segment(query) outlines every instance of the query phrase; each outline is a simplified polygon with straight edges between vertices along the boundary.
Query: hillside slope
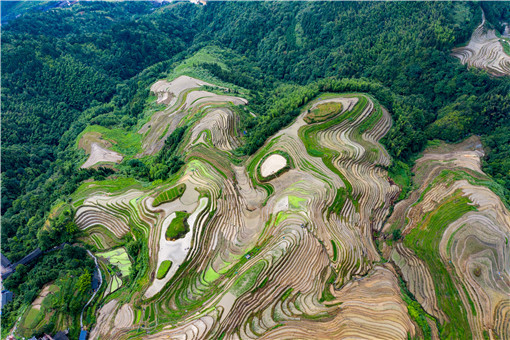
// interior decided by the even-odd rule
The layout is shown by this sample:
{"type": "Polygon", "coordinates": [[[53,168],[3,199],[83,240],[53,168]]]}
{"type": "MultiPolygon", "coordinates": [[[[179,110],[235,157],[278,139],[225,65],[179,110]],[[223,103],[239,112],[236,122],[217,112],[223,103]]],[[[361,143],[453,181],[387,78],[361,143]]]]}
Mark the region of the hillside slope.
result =
{"type": "MultiPolygon", "coordinates": [[[[2,24],[2,163],[2,196],[1,251],[13,264],[34,252],[42,255],[22,265],[2,284],[14,293],[14,300],[2,308],[2,337],[15,327],[25,337],[69,329],[72,337],[79,337],[81,310],[98,284],[94,253],[105,282],[83,314],[83,323],[97,334],[115,332],[128,338],[135,327],[149,327],[149,334],[187,330],[207,337],[264,335],[270,337],[307,337],[318,327],[320,337],[349,337],[359,325],[371,338],[378,329],[387,337],[391,327],[398,336],[463,336],[455,331],[462,327],[475,337],[504,333],[505,307],[497,298],[505,289],[501,283],[482,282],[468,270],[495,275],[479,248],[506,256],[503,245],[453,223],[457,221],[487,221],[491,235],[504,235],[503,210],[495,207],[496,198],[476,187],[443,196],[429,188],[440,201],[431,206],[401,209],[422,183],[412,176],[414,163],[424,148],[437,138],[453,143],[478,134],[482,150],[475,180],[458,173],[456,159],[447,159],[452,173],[438,189],[463,180],[456,188],[485,185],[505,204],[510,200],[510,79],[461,64],[451,53],[452,49],[468,42],[484,10],[488,23],[499,29],[510,17],[508,3],[399,2],[212,2],[203,7],[184,2],[78,2],[69,7],[30,11],[29,4],[1,4],[25,14],[2,24]],[[451,205],[459,209],[445,221],[461,236],[484,245],[457,258],[435,244],[410,246],[405,240],[428,235],[408,218],[438,220],[433,212],[448,210],[451,205]],[[445,291],[434,286],[445,267],[454,288],[465,290],[454,297],[460,313],[440,298],[445,291]],[[440,264],[420,255],[420,250],[442,255],[440,264]],[[419,263],[426,270],[406,270],[406,263],[419,263]],[[309,272],[294,270],[308,264],[307,255],[314,259],[309,272]],[[385,230],[387,214],[401,212],[385,230]],[[201,319],[194,319],[181,310],[200,311],[201,319]],[[457,271],[453,274],[445,260],[450,256],[457,271]],[[166,328],[183,319],[180,330],[166,328]],[[244,305],[254,306],[255,315],[246,312],[244,305]]],[[[494,267],[504,274],[505,265],[491,258],[494,267]]]]}

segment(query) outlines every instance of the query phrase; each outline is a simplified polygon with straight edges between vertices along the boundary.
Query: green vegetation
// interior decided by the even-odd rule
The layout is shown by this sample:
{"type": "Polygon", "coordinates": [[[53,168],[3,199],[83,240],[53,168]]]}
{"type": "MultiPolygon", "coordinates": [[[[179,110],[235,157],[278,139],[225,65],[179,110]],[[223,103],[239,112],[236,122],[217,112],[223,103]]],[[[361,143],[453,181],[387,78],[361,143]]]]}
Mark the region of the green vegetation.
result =
{"type": "Polygon", "coordinates": [[[168,179],[171,175],[176,173],[184,164],[182,157],[177,152],[179,147],[183,140],[187,127],[188,126],[181,126],[174,130],[165,141],[164,146],[153,160],[149,167],[144,163],[139,161],[135,164],[133,163],[129,164],[131,168],[131,172],[142,176],[147,179],[154,180],[163,180],[168,179]]]}
{"type": "MultiPolygon", "coordinates": [[[[450,185],[457,181],[462,180],[467,180],[470,184],[480,186],[484,186],[488,188],[500,197],[503,203],[508,207],[510,207],[510,202],[508,199],[508,192],[502,185],[490,178],[486,176],[473,171],[451,170],[445,169],[435,178],[431,185],[434,185],[439,182],[444,182],[450,185]]],[[[430,190],[431,186],[428,186],[420,199],[422,198],[424,194],[430,190]]]]}
{"type": "Polygon", "coordinates": [[[289,206],[293,209],[301,209],[303,208],[301,204],[301,203],[306,201],[306,199],[291,195],[288,196],[289,206]]]}
{"type": "Polygon", "coordinates": [[[469,170],[470,171],[454,170],[444,169],[434,180],[434,181],[427,186],[418,199],[417,203],[421,202],[426,194],[438,183],[443,182],[447,184],[448,186],[459,180],[467,180],[470,184],[480,186],[484,186],[488,188],[500,197],[503,203],[508,207],[510,207],[510,203],[508,194],[508,190],[500,184],[492,179],[485,176],[485,175],[469,170]]]}
{"type": "Polygon", "coordinates": [[[163,147],[157,155],[153,157],[142,159],[133,159],[125,160],[118,166],[122,175],[128,177],[133,177],[143,182],[160,180],[163,181],[169,179],[176,173],[177,173],[184,164],[184,162],[181,155],[177,152],[183,140],[187,127],[183,126],[175,129],[166,139],[163,147]]]}
{"type": "Polygon", "coordinates": [[[394,183],[398,185],[402,189],[397,199],[399,201],[408,197],[408,195],[412,189],[413,182],[412,181],[412,173],[409,165],[401,161],[394,161],[388,170],[388,175],[394,183]]]}
{"type": "Polygon", "coordinates": [[[462,289],[464,293],[468,300],[468,302],[470,306],[472,315],[475,316],[476,316],[476,309],[474,305],[473,301],[470,296],[467,290],[463,284],[462,285],[462,289]]]}
{"type": "Polygon", "coordinates": [[[232,52],[227,49],[223,49],[216,46],[205,46],[194,53],[188,56],[175,67],[167,77],[168,80],[172,80],[181,75],[187,75],[213,83],[222,86],[227,86],[231,85],[227,83],[213,74],[208,68],[212,67],[217,68],[219,72],[225,71],[228,72],[231,68],[223,61],[233,57],[232,52]],[[202,67],[197,67],[199,65],[202,67]]]}
{"type": "Polygon", "coordinates": [[[122,275],[126,277],[129,276],[131,268],[131,262],[125,249],[123,248],[119,248],[105,252],[95,254],[99,257],[102,257],[108,260],[110,264],[114,265],[121,271],[122,275]]]}
{"type": "Polygon", "coordinates": [[[78,147],[79,142],[86,134],[91,133],[98,133],[101,137],[103,139],[111,143],[112,145],[110,149],[114,151],[118,152],[126,156],[130,157],[134,156],[142,151],[141,146],[142,135],[135,132],[126,131],[122,129],[112,129],[106,128],[102,126],[96,125],[89,125],[83,131],[77,138],[75,146],[78,147]]]}
{"type": "Polygon", "coordinates": [[[133,323],[135,324],[135,325],[139,323],[141,319],[141,309],[140,311],[139,309],[135,311],[135,318],[133,323]]]}
{"type": "Polygon", "coordinates": [[[55,325],[59,317],[64,316],[70,323],[66,324],[70,329],[71,333],[77,336],[80,330],[79,323],[79,312],[90,295],[91,275],[94,269],[94,263],[83,248],[66,245],[63,249],[51,252],[30,265],[19,265],[16,270],[4,283],[4,288],[14,292],[15,300],[2,308],[3,317],[15,315],[16,310],[26,310],[28,319],[19,327],[24,327],[22,331],[26,338],[39,331],[51,331],[55,325]],[[49,291],[54,293],[44,299],[41,308],[41,314],[30,308],[32,303],[46,283],[54,281],[49,291]],[[50,308],[56,312],[50,315],[50,308]]]}
{"type": "Polygon", "coordinates": [[[157,273],[156,278],[161,280],[162,279],[165,277],[172,265],[172,261],[168,260],[164,260],[160,265],[157,271],[157,273]]]}
{"type": "Polygon", "coordinates": [[[173,218],[170,224],[167,228],[165,232],[165,236],[167,240],[175,240],[184,237],[187,232],[189,232],[189,226],[186,220],[190,214],[180,211],[175,212],[176,216],[173,218]]]}
{"type": "Polygon", "coordinates": [[[29,329],[35,329],[37,325],[41,322],[44,315],[39,309],[31,308],[28,313],[25,317],[24,322],[24,326],[29,329]]]}
{"type": "Polygon", "coordinates": [[[1,7],[2,13],[1,19],[3,24],[5,24],[10,20],[12,20],[26,13],[43,10],[46,7],[51,7],[51,1],[45,1],[31,2],[21,1],[19,2],[10,2],[2,3],[1,7]]]}
{"type": "Polygon", "coordinates": [[[288,288],[284,293],[281,298],[282,301],[285,301],[292,293],[293,292],[293,288],[288,288]]]}
{"type": "Polygon", "coordinates": [[[324,121],[333,117],[340,113],[342,111],[343,107],[341,103],[333,102],[327,102],[329,103],[324,103],[317,105],[315,109],[308,111],[304,118],[305,121],[310,124],[324,121]]]}
{"type": "Polygon", "coordinates": [[[261,171],[257,168],[257,165],[261,164],[261,160],[265,157],[273,145],[277,142],[278,138],[274,138],[263,148],[258,151],[251,160],[246,166],[246,169],[248,174],[252,180],[254,186],[260,185],[266,191],[269,197],[273,193],[274,189],[270,184],[259,184],[260,181],[257,174],[261,171]]]}
{"type": "Polygon", "coordinates": [[[377,122],[379,122],[382,117],[383,114],[382,109],[380,104],[376,99],[371,96],[368,97],[373,101],[375,110],[369,117],[362,122],[358,128],[359,134],[362,134],[367,131],[373,128],[377,122]]]}
{"type": "Polygon", "coordinates": [[[78,233],[78,228],[73,220],[74,214],[74,210],[70,205],[60,202],[51,212],[43,226],[39,231],[37,237],[39,241],[39,247],[44,250],[49,249],[51,245],[57,243],[70,242],[78,233]]]}
{"type": "Polygon", "coordinates": [[[500,42],[502,46],[504,53],[505,53],[510,56],[510,43],[505,39],[500,39],[500,42]]]}
{"type": "Polygon", "coordinates": [[[461,192],[457,192],[452,196],[447,198],[439,204],[437,208],[424,216],[424,220],[405,237],[404,241],[404,245],[412,250],[422,259],[427,263],[431,273],[436,291],[439,307],[449,316],[449,321],[444,324],[441,333],[441,337],[467,338],[471,335],[469,324],[467,320],[467,313],[454,282],[455,279],[442,261],[439,254],[439,243],[441,239],[438,235],[442,235],[446,227],[466,213],[476,209],[467,197],[462,196],[461,192]]]}
{"type": "Polygon", "coordinates": [[[98,250],[115,248],[123,244],[122,240],[117,238],[112,232],[103,226],[95,225],[95,226],[88,228],[86,232],[85,231],[80,239],[86,239],[87,237],[91,237],[95,243],[99,243],[100,245],[98,248],[98,250]]]}
{"type": "Polygon", "coordinates": [[[230,290],[235,296],[240,296],[253,288],[260,274],[266,265],[261,261],[249,267],[247,271],[243,273],[241,277],[238,278],[230,290]]]}
{"type": "Polygon", "coordinates": [[[327,301],[331,301],[335,299],[330,290],[331,287],[334,283],[338,275],[334,272],[332,272],[325,285],[320,299],[318,300],[321,302],[327,301]]]}
{"type": "Polygon", "coordinates": [[[348,196],[348,194],[345,188],[341,187],[337,189],[334,201],[332,205],[328,207],[328,218],[331,213],[334,213],[340,216],[341,211],[343,207],[348,196]]]}
{"type": "Polygon", "coordinates": [[[184,184],[180,184],[170,189],[163,192],[156,197],[154,201],[153,206],[158,206],[161,204],[171,202],[178,198],[182,196],[186,189],[186,185],[184,184]]]}
{"type": "Polygon", "coordinates": [[[334,240],[331,240],[331,242],[333,250],[333,262],[336,262],[338,258],[338,251],[336,243],[334,240]]]}
{"type": "Polygon", "coordinates": [[[257,288],[257,289],[261,289],[265,287],[267,284],[269,280],[268,277],[266,277],[257,288]]]}
{"type": "Polygon", "coordinates": [[[213,282],[220,277],[220,274],[215,271],[214,270],[212,267],[208,267],[208,268],[204,276],[204,280],[209,283],[213,282]]]}
{"type": "Polygon", "coordinates": [[[419,327],[423,335],[423,339],[432,339],[431,329],[427,321],[427,318],[435,322],[435,319],[426,313],[422,306],[418,303],[412,293],[408,290],[406,285],[400,277],[399,282],[401,293],[402,298],[407,305],[408,313],[411,318],[419,327]]]}
{"type": "MultiPolygon", "coordinates": [[[[410,161],[431,140],[438,138],[456,142],[471,134],[480,135],[487,153],[483,166],[508,202],[510,198],[510,122],[508,118],[510,77],[493,77],[475,69],[468,69],[450,56],[451,47],[466,42],[479,21],[482,6],[489,22],[499,30],[510,14],[503,3],[422,2],[410,3],[377,2],[285,3],[212,3],[202,7],[186,3],[160,5],[153,2],[128,2],[120,4],[105,2],[79,2],[67,8],[51,9],[44,4],[2,2],[3,15],[2,38],[2,213],[1,252],[14,262],[38,247],[47,250],[64,242],[75,244],[84,237],[73,225],[72,214],[96,185],[108,193],[151,186],[149,182],[166,181],[184,165],[182,143],[190,134],[187,125],[174,130],[159,154],[138,159],[129,159],[140,151],[138,128],[157,109],[149,99],[149,88],[156,80],[183,74],[196,76],[219,85],[228,83],[236,91],[243,91],[249,100],[248,112],[254,112],[257,117],[241,116],[242,146],[234,152],[236,161],[241,162],[244,156],[255,154],[273,134],[291,122],[309,101],[326,92],[368,92],[389,110],[394,123],[384,142],[396,165],[390,169],[390,176],[404,189],[400,198],[404,197],[411,186],[410,161]],[[76,142],[86,131],[99,133],[112,144],[112,148],[129,156],[117,169],[80,169],[78,164],[84,153],[76,149],[76,142]],[[75,205],[50,216],[56,203],[76,198],[75,205]]],[[[2,309],[2,337],[11,328],[41,287],[51,281],[92,272],[93,266],[81,247],[67,246],[62,250],[46,253],[38,260],[5,280],[5,286],[15,290],[15,301],[2,309]]],[[[148,249],[142,228],[150,228],[138,220],[129,222],[134,231],[124,245],[133,262],[130,278],[140,288],[148,279],[148,249]]],[[[304,138],[309,153],[322,158],[330,168],[334,153],[322,148],[309,129],[304,138]]],[[[350,185],[338,171],[345,184],[345,192],[337,192],[331,212],[338,213],[348,198],[358,207],[350,185]]],[[[65,297],[54,307],[76,317],[70,310],[71,295],[65,297]]],[[[382,112],[378,111],[360,126],[357,133],[368,131],[382,112]]],[[[275,189],[269,184],[255,183],[271,194],[275,189]]],[[[336,116],[315,125],[320,125],[343,119],[336,116]]],[[[49,320],[47,332],[54,330],[56,324],[49,320]]],[[[76,326],[73,320],[71,335],[76,338],[76,326]]],[[[108,243],[96,237],[98,244],[108,247],[108,243]]],[[[154,321],[156,313],[152,307],[149,318],[154,321]]],[[[195,300],[188,305],[197,306],[201,301],[195,300]]]]}
{"type": "Polygon", "coordinates": [[[83,183],[79,186],[72,196],[75,199],[79,197],[84,197],[97,189],[97,187],[101,187],[101,189],[109,193],[117,193],[121,191],[126,190],[130,188],[138,188],[142,185],[133,178],[128,178],[120,177],[118,178],[98,181],[94,181],[83,183]]]}
{"type": "MultiPolygon", "coordinates": [[[[356,207],[357,201],[352,195],[352,186],[341,172],[333,165],[333,161],[338,155],[336,151],[324,147],[317,138],[316,134],[320,131],[341,123],[343,120],[354,120],[365,108],[368,102],[367,97],[360,95],[357,103],[352,110],[323,123],[320,123],[309,126],[305,126],[300,129],[299,135],[305,146],[309,155],[316,157],[321,157],[325,165],[332,171],[339,176],[344,183],[345,187],[346,195],[353,203],[356,207]]],[[[336,203],[344,205],[345,199],[341,197],[345,194],[343,193],[337,194],[335,199],[336,203]]],[[[342,208],[338,205],[334,205],[335,209],[342,208]]]]}
{"type": "Polygon", "coordinates": [[[392,237],[394,241],[396,241],[400,240],[402,236],[401,231],[400,229],[393,229],[392,233],[392,237]]]}

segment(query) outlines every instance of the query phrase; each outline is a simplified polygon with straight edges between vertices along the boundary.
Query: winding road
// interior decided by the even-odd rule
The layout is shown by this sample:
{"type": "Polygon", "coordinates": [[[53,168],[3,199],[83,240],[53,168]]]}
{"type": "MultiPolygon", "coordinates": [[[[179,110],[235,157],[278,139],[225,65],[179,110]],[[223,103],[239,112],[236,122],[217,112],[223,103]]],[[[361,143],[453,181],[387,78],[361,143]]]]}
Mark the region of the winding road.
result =
{"type": "Polygon", "coordinates": [[[93,300],[95,297],[95,296],[100,289],[103,281],[100,269],[99,270],[98,262],[97,258],[88,250],[87,249],[87,253],[93,258],[95,262],[96,268],[98,270],[99,276],[99,285],[97,289],[94,292],[92,296],[89,300],[85,305],[82,310],[80,318],[80,324],[82,331],[83,329],[83,315],[86,308],[93,300]]]}

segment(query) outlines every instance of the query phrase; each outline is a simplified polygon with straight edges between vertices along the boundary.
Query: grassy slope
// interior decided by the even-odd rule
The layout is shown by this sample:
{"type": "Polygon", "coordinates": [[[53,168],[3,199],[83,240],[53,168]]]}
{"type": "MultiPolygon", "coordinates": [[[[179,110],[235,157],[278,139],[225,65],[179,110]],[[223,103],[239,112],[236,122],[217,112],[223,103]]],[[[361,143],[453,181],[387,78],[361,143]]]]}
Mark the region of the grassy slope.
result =
{"type": "Polygon", "coordinates": [[[314,109],[309,112],[303,119],[308,123],[315,123],[324,121],[335,116],[341,112],[343,107],[341,103],[331,102],[328,103],[320,104],[314,109]]]}
{"type": "Polygon", "coordinates": [[[181,184],[179,185],[174,187],[170,189],[163,192],[156,197],[154,201],[153,206],[157,206],[164,203],[171,202],[178,198],[182,196],[186,189],[186,185],[185,184],[181,184]]]}
{"type": "Polygon", "coordinates": [[[467,313],[454,282],[455,279],[451,266],[444,264],[441,260],[439,253],[439,244],[441,240],[441,236],[448,225],[458,219],[463,215],[468,212],[476,209],[468,198],[461,195],[461,192],[456,192],[455,194],[443,200],[436,208],[436,209],[425,215],[423,221],[406,236],[404,240],[405,246],[411,249],[422,259],[426,262],[430,270],[433,280],[440,309],[444,311],[449,318],[449,322],[444,323],[441,333],[441,337],[461,339],[466,339],[471,337],[470,327],[467,318],[467,313]]]}
{"type": "Polygon", "coordinates": [[[112,144],[111,150],[118,152],[128,157],[131,157],[142,151],[141,145],[142,135],[135,132],[126,131],[122,129],[109,129],[105,127],[97,125],[90,125],[79,135],[74,146],[78,148],[78,144],[80,140],[86,133],[91,132],[96,132],[101,134],[102,138],[108,141],[112,144]]]}

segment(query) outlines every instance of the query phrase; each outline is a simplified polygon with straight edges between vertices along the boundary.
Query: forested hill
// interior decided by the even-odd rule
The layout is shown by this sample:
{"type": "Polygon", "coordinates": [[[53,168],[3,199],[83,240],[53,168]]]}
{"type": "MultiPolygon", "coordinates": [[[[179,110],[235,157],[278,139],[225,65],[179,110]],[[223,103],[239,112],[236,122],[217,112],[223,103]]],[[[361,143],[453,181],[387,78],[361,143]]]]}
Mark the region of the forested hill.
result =
{"type": "Polygon", "coordinates": [[[151,3],[87,3],[41,13],[27,14],[5,26],[2,42],[2,124],[3,219],[2,248],[15,260],[36,246],[36,234],[52,201],[62,195],[70,194],[77,182],[93,174],[78,171],[71,152],[63,152],[88,123],[129,126],[134,125],[143,108],[147,85],[171,70],[173,63],[210,44],[223,48],[228,71],[207,64],[204,71],[251,90],[255,107],[262,113],[273,103],[257,100],[276,96],[273,90],[283,83],[305,84],[324,77],[365,78],[376,81],[401,97],[393,112],[397,122],[388,144],[395,155],[407,157],[420,150],[428,137],[456,141],[473,133],[482,134],[491,151],[486,169],[509,187],[507,153],[508,79],[492,78],[480,71],[467,69],[449,55],[451,48],[466,41],[481,19],[481,7],[474,3],[274,3],[211,3],[204,7],[182,2],[156,9],[151,3]],[[17,241],[29,235],[26,245],[17,241]]]}
{"type": "MultiPolygon", "coordinates": [[[[437,138],[453,142],[475,134],[481,135],[487,154],[483,169],[508,190],[510,186],[510,99],[508,95],[510,79],[492,77],[483,71],[468,69],[450,55],[451,49],[467,42],[472,32],[481,20],[482,9],[479,3],[443,2],[309,2],[212,2],[203,7],[188,3],[176,3],[160,6],[147,2],[104,3],[92,2],[40,12],[28,13],[2,26],[2,253],[14,262],[39,246],[44,249],[74,239],[75,230],[64,224],[42,231],[51,206],[59,199],[65,200],[82,181],[92,178],[101,179],[111,174],[111,170],[79,169],[84,154],[75,148],[76,137],[90,124],[134,130],[146,111],[150,84],[174,72],[180,61],[209,50],[208,58],[192,58],[188,66],[199,77],[226,82],[248,90],[249,108],[258,118],[244,123],[248,131],[243,146],[237,151],[240,156],[254,152],[273,133],[292,120],[303,93],[313,95],[328,86],[323,78],[345,79],[339,89],[371,92],[392,113],[394,124],[384,142],[397,161],[391,170],[406,173],[413,159],[428,141],[437,138]]],[[[508,20],[508,4],[483,3],[487,18],[498,29],[502,20],[508,20]]]]}

